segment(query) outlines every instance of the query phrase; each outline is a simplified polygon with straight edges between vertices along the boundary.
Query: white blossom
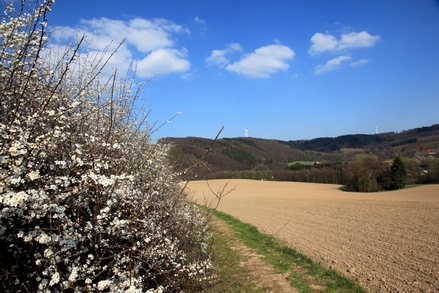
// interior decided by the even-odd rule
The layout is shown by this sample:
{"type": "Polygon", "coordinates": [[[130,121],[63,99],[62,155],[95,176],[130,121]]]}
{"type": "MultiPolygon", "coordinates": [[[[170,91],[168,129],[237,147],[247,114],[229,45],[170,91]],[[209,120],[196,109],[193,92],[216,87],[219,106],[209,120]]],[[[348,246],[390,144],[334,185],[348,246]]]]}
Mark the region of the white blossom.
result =
{"type": "Polygon", "coordinates": [[[76,266],[72,268],[71,271],[70,276],[69,274],[68,280],[71,282],[75,282],[78,276],[78,270],[79,270],[76,266]]]}
{"type": "MultiPolygon", "coordinates": [[[[9,206],[16,207],[24,204],[25,202],[29,197],[29,196],[25,191],[21,191],[19,192],[9,192],[5,194],[0,197],[1,198],[3,203],[9,206]]],[[[15,180],[11,180],[11,184],[15,184],[16,182],[15,180]]]]}
{"type": "Polygon", "coordinates": [[[26,176],[27,177],[32,181],[36,180],[36,179],[40,178],[40,175],[38,170],[34,171],[36,170],[33,170],[29,172],[26,176]]]}
{"type": "Polygon", "coordinates": [[[112,282],[109,280],[101,280],[103,281],[99,281],[97,285],[97,289],[101,291],[106,289],[110,286],[112,282]]]}
{"type": "Polygon", "coordinates": [[[194,204],[187,202],[180,189],[175,175],[168,161],[169,145],[152,142],[150,136],[152,130],[138,123],[144,117],[137,117],[135,108],[138,90],[135,79],[103,78],[100,72],[107,72],[103,63],[109,52],[94,52],[73,44],[63,47],[45,46],[49,40],[44,30],[47,25],[44,15],[50,10],[51,0],[40,0],[34,11],[28,11],[35,6],[11,0],[6,5],[0,21],[0,97],[0,177],[0,240],[7,251],[2,252],[18,259],[14,264],[0,260],[0,287],[7,292],[61,292],[66,291],[147,292],[151,293],[180,291],[191,292],[212,274],[212,265],[208,247],[207,220],[194,204]],[[30,288],[27,284],[36,284],[37,288],[30,288]]]}
{"type": "Polygon", "coordinates": [[[58,283],[59,283],[60,279],[60,275],[59,272],[57,272],[53,274],[49,283],[49,286],[52,286],[58,283]]]}
{"type": "Polygon", "coordinates": [[[36,238],[37,242],[39,242],[41,244],[46,244],[50,242],[51,241],[51,237],[46,234],[47,233],[41,232],[41,234],[36,238]]]}

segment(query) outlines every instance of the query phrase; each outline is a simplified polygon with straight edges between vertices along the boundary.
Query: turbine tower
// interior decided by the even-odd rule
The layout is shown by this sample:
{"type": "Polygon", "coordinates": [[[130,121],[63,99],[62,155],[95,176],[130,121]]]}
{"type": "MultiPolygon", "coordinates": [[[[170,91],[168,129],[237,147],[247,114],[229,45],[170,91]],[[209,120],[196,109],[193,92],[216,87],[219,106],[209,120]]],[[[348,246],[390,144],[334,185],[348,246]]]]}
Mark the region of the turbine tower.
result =
{"type": "Polygon", "coordinates": [[[249,129],[247,129],[244,127],[243,127],[245,131],[245,137],[248,137],[248,133],[249,129]]]}
{"type": "Polygon", "coordinates": [[[378,127],[376,125],[375,129],[376,127],[376,134],[378,134],[378,127]]]}

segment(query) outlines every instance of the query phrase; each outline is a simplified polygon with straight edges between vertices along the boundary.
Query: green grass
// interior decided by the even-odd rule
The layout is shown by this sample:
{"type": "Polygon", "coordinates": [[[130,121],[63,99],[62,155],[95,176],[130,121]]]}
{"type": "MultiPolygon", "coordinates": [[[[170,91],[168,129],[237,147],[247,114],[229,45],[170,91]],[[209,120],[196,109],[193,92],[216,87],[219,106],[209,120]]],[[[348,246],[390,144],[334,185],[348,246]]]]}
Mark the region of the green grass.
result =
{"type": "MultiPolygon", "coordinates": [[[[335,292],[339,293],[346,292],[355,292],[362,293],[367,291],[362,287],[356,281],[346,277],[334,270],[328,269],[319,263],[313,261],[308,257],[285,245],[272,236],[259,232],[256,227],[242,222],[231,216],[218,211],[213,211],[214,215],[228,224],[236,234],[239,239],[258,254],[263,255],[265,260],[274,267],[276,272],[288,275],[288,280],[292,286],[305,293],[322,292],[335,292]]],[[[238,291],[222,291],[225,292],[245,292],[237,290],[238,291]]]]}
{"type": "Polygon", "coordinates": [[[240,266],[239,264],[242,258],[242,255],[230,248],[231,241],[230,237],[217,230],[213,225],[212,227],[214,234],[214,257],[215,266],[218,270],[217,273],[219,277],[206,292],[213,293],[233,292],[252,293],[259,293],[264,292],[257,288],[255,281],[250,276],[249,271],[245,268],[240,266]]]}
{"type": "Polygon", "coordinates": [[[406,184],[404,187],[404,189],[412,188],[417,187],[424,185],[425,184],[406,184]]]}

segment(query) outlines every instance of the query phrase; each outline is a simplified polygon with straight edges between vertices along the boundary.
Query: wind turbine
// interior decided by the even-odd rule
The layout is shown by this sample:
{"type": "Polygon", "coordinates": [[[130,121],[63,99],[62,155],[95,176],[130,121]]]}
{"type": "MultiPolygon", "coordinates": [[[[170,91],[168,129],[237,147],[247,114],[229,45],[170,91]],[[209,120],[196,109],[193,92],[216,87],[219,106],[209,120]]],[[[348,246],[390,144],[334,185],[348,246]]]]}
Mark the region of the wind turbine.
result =
{"type": "Polygon", "coordinates": [[[376,125],[375,129],[376,127],[376,134],[378,134],[378,127],[376,125]]]}
{"type": "Polygon", "coordinates": [[[244,127],[243,127],[245,131],[245,136],[248,137],[248,133],[249,129],[247,129],[244,127]]]}

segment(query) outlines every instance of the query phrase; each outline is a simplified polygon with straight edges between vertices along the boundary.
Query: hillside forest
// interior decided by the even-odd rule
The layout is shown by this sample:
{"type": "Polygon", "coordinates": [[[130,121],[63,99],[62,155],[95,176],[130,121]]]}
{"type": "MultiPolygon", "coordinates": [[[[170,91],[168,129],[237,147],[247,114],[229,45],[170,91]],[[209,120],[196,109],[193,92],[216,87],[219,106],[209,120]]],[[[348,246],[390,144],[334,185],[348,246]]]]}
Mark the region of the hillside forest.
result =
{"type": "Polygon", "coordinates": [[[368,192],[397,189],[401,188],[408,184],[420,184],[439,183],[439,156],[437,151],[439,147],[439,123],[431,126],[427,126],[399,132],[393,132],[369,135],[365,134],[344,135],[334,138],[319,138],[308,140],[286,141],[263,139],[249,137],[225,138],[214,140],[196,137],[178,138],[166,138],[161,140],[172,144],[171,157],[177,171],[194,179],[218,179],[237,178],[261,180],[289,181],[340,184],[350,191],[368,192]],[[204,164],[199,164],[195,173],[185,174],[188,168],[197,164],[202,160],[204,164]]]}

